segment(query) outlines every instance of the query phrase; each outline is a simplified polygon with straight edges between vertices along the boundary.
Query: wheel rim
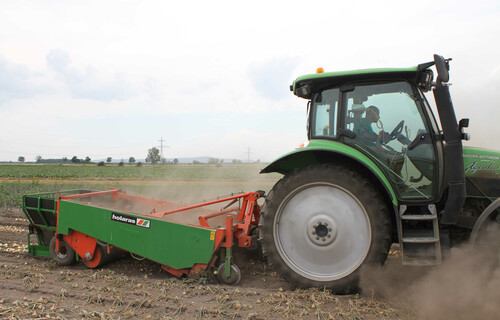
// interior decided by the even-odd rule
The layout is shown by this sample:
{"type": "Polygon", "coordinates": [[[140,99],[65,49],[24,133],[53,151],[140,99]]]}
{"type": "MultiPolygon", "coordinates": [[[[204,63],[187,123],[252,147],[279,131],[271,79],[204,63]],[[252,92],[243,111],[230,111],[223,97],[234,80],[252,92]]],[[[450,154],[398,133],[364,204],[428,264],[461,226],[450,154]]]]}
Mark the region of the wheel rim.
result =
{"type": "Polygon", "coordinates": [[[273,223],[276,247],[284,262],[293,270],[302,276],[315,281],[331,281],[343,278],[354,272],[363,262],[369,250],[371,239],[371,230],[369,218],[365,209],[358,199],[347,190],[337,185],[325,183],[312,183],[297,188],[286,197],[279,207],[273,223]]]}
{"type": "Polygon", "coordinates": [[[91,269],[95,268],[99,266],[103,258],[103,254],[99,246],[96,246],[94,254],[91,260],[88,260],[84,257],[81,258],[83,263],[87,268],[91,268],[91,269]]]}
{"type": "Polygon", "coordinates": [[[225,265],[224,263],[219,266],[218,271],[218,276],[220,281],[226,284],[230,285],[237,284],[240,282],[241,278],[241,273],[239,269],[236,265],[231,264],[230,267],[230,277],[228,278],[224,277],[225,265]]]}
{"type": "Polygon", "coordinates": [[[66,244],[62,241],[60,241],[59,251],[56,252],[56,254],[59,259],[63,259],[67,257],[68,253],[68,249],[66,244]]]}

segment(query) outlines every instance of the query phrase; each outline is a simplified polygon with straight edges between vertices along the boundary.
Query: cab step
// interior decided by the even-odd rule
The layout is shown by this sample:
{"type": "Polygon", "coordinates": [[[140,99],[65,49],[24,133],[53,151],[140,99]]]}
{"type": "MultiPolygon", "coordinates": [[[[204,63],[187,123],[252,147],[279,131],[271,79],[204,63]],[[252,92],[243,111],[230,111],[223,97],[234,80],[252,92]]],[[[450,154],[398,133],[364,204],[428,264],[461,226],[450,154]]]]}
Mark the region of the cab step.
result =
{"type": "Polygon", "coordinates": [[[442,251],[440,233],[437,212],[435,204],[431,204],[423,206],[416,206],[400,205],[398,217],[398,233],[400,241],[402,254],[402,263],[405,265],[423,266],[436,265],[442,263],[442,251]]]}

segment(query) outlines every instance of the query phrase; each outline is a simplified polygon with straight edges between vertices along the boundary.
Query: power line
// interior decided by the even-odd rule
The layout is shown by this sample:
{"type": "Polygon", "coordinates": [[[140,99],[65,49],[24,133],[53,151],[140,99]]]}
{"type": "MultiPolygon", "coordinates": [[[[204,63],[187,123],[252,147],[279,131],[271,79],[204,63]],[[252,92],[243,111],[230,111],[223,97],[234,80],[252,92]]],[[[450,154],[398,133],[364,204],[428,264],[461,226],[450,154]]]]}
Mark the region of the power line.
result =
{"type": "Polygon", "coordinates": [[[247,149],[247,152],[245,152],[247,155],[247,163],[250,163],[250,154],[254,152],[251,152],[249,146],[247,149]]]}
{"type": "Polygon", "coordinates": [[[158,147],[160,147],[161,157],[163,160],[163,148],[166,147],[164,148],[169,148],[169,146],[163,146],[163,142],[166,142],[166,140],[163,140],[162,136],[160,140],[157,140],[160,142],[160,146],[158,147]]]}

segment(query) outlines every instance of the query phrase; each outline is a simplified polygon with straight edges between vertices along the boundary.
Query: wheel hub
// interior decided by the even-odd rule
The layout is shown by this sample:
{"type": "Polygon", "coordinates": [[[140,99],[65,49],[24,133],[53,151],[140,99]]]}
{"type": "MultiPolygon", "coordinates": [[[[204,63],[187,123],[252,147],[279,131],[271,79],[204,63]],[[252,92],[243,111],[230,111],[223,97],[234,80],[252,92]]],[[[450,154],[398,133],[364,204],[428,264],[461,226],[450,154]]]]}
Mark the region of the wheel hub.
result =
{"type": "Polygon", "coordinates": [[[337,236],[337,229],[333,220],[331,217],[321,215],[312,219],[306,226],[306,231],[309,238],[313,244],[320,246],[326,246],[334,242],[337,236]]]}

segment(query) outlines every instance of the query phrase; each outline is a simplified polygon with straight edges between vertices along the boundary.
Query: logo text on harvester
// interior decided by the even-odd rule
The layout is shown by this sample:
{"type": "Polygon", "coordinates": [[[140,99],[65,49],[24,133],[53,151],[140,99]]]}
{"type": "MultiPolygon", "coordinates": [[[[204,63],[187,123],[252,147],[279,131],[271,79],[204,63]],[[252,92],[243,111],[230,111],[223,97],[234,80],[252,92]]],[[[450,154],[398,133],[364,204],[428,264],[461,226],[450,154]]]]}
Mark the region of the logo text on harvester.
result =
{"type": "Polygon", "coordinates": [[[133,217],[121,214],[112,212],[111,215],[111,220],[120,222],[128,224],[135,225],[146,228],[150,228],[150,220],[148,220],[140,218],[133,217]]]}

